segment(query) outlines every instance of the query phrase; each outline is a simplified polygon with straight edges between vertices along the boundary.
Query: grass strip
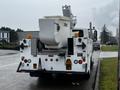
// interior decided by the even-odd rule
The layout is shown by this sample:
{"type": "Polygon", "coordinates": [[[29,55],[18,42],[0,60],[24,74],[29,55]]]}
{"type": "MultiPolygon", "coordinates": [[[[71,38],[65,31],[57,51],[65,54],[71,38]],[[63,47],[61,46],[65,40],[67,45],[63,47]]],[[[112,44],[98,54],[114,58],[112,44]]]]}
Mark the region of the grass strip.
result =
{"type": "Polygon", "coordinates": [[[99,86],[100,90],[117,90],[117,58],[109,58],[101,60],[100,73],[100,79],[99,86]]]}
{"type": "Polygon", "coordinates": [[[101,50],[104,51],[118,51],[118,45],[103,45],[102,47],[101,45],[101,50]]]}

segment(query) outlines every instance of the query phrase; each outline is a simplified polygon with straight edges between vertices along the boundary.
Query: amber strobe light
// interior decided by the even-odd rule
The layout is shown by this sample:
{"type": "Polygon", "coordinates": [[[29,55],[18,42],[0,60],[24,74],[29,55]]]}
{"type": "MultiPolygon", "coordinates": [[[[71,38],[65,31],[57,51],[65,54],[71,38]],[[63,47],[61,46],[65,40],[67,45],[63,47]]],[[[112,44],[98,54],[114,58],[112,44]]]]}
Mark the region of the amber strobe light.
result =
{"type": "Polygon", "coordinates": [[[66,62],[66,70],[71,70],[72,68],[72,63],[70,59],[67,59],[66,62]]]}

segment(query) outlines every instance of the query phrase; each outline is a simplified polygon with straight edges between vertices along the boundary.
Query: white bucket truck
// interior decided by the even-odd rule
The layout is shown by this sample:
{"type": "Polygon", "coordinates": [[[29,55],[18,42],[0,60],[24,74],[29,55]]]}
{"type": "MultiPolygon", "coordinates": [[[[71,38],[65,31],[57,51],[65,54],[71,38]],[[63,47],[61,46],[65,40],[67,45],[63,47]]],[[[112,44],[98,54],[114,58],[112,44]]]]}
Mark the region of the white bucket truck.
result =
{"type": "Polygon", "coordinates": [[[88,79],[90,76],[91,68],[92,64],[93,46],[93,41],[90,37],[90,30],[86,29],[74,29],[75,23],[76,25],[76,20],[71,13],[70,6],[63,6],[63,15],[65,16],[47,16],[39,20],[40,33],[38,38],[33,38],[29,37],[20,41],[20,63],[17,70],[19,72],[26,72],[30,73],[30,76],[34,76],[38,77],[45,76],[51,76],[68,75],[85,75],[88,79]]]}

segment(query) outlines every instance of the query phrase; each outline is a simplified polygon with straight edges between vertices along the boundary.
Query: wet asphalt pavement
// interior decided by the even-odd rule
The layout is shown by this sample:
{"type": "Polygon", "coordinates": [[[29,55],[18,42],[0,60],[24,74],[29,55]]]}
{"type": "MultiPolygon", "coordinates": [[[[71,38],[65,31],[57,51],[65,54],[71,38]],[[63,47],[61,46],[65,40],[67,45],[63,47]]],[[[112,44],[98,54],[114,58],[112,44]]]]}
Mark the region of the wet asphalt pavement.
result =
{"type": "MultiPolygon", "coordinates": [[[[94,65],[92,71],[91,76],[89,80],[86,80],[78,78],[79,79],[79,83],[74,82],[63,79],[53,80],[48,80],[47,78],[47,80],[40,78],[34,77],[30,77],[28,73],[17,73],[16,70],[18,66],[19,62],[18,57],[19,59],[19,54],[17,51],[17,54],[5,55],[0,55],[0,90],[93,90],[92,88],[94,83],[96,67],[97,67],[97,63],[99,56],[99,52],[94,52],[94,58],[93,56],[94,61],[94,65]],[[80,84],[78,85],[73,85],[75,84],[80,84]]],[[[4,51],[3,49],[2,53],[8,52],[10,51],[4,51]]]]}

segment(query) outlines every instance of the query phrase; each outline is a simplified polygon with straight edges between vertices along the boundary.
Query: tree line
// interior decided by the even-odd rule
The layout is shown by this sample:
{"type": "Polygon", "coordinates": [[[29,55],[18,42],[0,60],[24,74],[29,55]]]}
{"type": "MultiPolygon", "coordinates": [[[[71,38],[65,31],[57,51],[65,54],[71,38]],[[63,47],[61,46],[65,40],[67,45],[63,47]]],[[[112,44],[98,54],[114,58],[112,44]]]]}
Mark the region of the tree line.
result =
{"type": "MultiPolygon", "coordinates": [[[[100,34],[100,40],[101,44],[107,44],[112,43],[117,44],[117,41],[115,37],[114,38],[111,32],[110,32],[106,26],[105,24],[102,28],[102,32],[100,34]]],[[[8,27],[2,27],[1,26],[0,31],[8,31],[10,34],[10,42],[18,42],[18,37],[17,32],[23,32],[23,30],[19,28],[18,28],[15,30],[8,27]]]]}
{"type": "Polygon", "coordinates": [[[8,31],[10,35],[10,42],[18,42],[18,37],[17,32],[23,32],[23,30],[18,28],[17,29],[17,30],[12,29],[8,27],[2,27],[1,26],[0,31],[8,31]]]}

